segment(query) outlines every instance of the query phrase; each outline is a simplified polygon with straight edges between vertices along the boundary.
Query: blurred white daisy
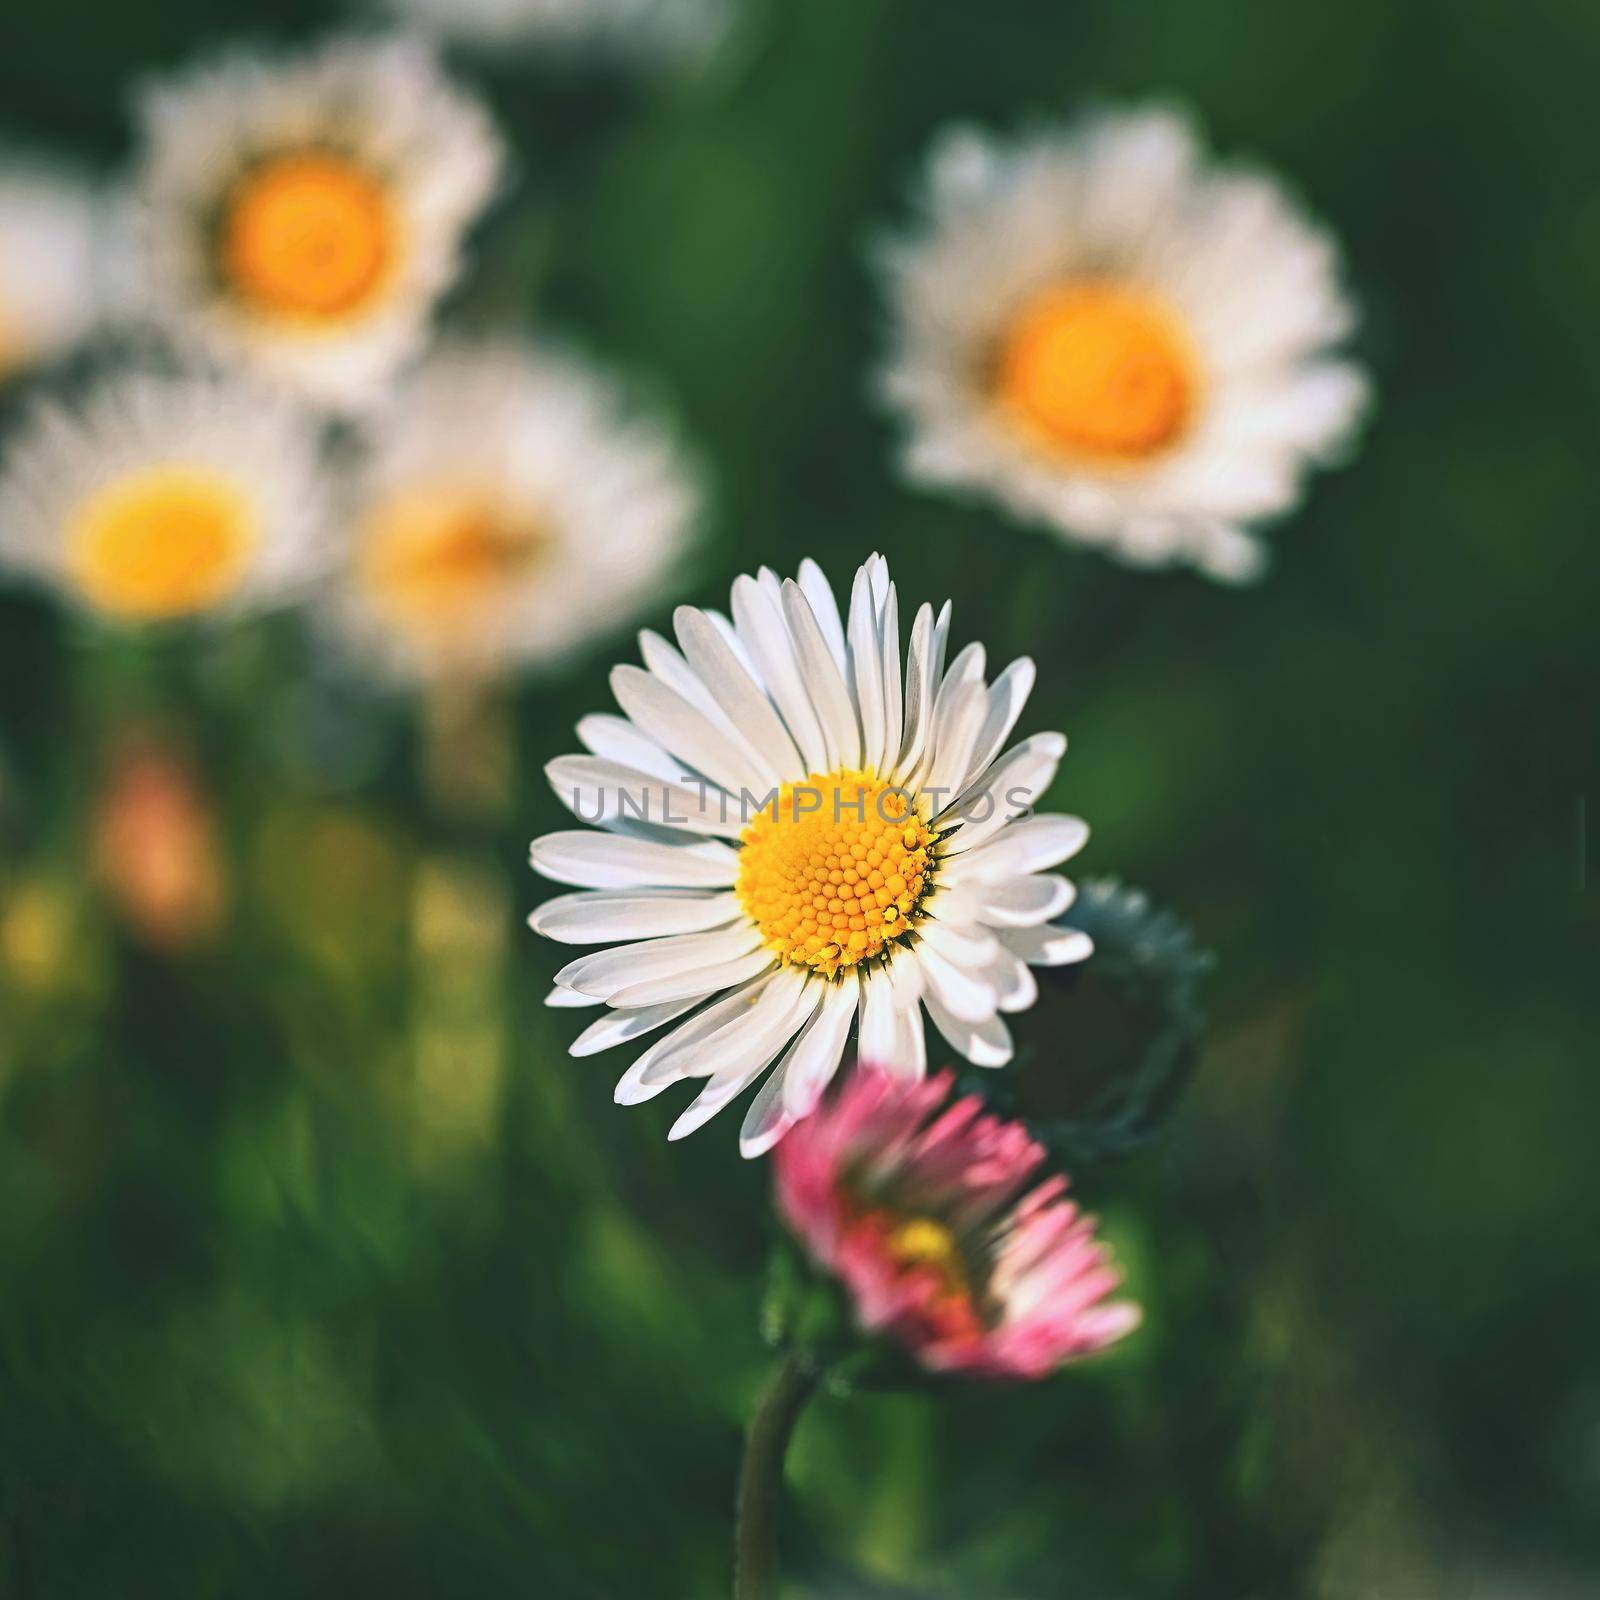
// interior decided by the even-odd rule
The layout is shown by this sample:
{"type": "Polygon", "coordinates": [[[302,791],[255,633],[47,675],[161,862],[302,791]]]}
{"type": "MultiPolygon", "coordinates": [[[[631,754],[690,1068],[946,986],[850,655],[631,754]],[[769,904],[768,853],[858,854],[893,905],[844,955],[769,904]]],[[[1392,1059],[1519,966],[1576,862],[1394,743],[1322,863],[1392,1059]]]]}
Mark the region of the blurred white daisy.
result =
{"type": "Polygon", "coordinates": [[[33,159],[0,156],[0,382],[66,352],[90,330],[102,311],[98,244],[101,236],[101,201],[92,186],[71,170],[33,159]]]}
{"type": "Polygon", "coordinates": [[[134,183],[134,227],[140,291],[147,309],[173,336],[218,360],[247,363],[260,373],[337,408],[368,403],[423,341],[434,306],[457,272],[462,237],[496,189],[503,161],[500,142],[483,107],[445,82],[432,50],[414,41],[351,38],[284,60],[235,55],[157,85],[141,100],[142,151],[134,183]]]}
{"type": "Polygon", "coordinates": [[[321,564],[328,532],[319,429],[295,404],[221,378],[173,376],[134,372],[103,379],[78,407],[40,401],[28,414],[0,460],[0,569],[56,589],[94,613],[128,624],[261,607],[291,595],[321,564]]]}
{"type": "Polygon", "coordinates": [[[1362,372],[1334,352],[1355,323],[1332,238],[1304,217],[1273,178],[1243,167],[1205,166],[1195,131],[1179,113],[1151,109],[1099,115],[1076,127],[1005,140],[968,128],[949,131],[936,144],[924,178],[917,225],[886,245],[880,257],[892,315],[892,347],[880,386],[906,425],[905,472],[920,484],[990,494],[1014,514],[1143,566],[1189,563],[1215,578],[1240,581],[1259,572],[1265,554],[1251,527],[1294,506],[1306,468],[1337,457],[1350,442],[1368,391],[1362,372]]]}
{"type": "Polygon", "coordinates": [[[693,60],[707,55],[722,40],[731,20],[731,0],[385,0],[390,11],[407,22],[444,37],[479,47],[528,45],[570,52],[594,52],[636,59],[693,60]]]}
{"type": "Polygon", "coordinates": [[[580,1057],[676,1023],[627,1070],[616,1090],[620,1103],[641,1102],[682,1078],[708,1080],[670,1135],[688,1134],[778,1062],[751,1106],[740,1140],[745,1155],[761,1154],[813,1108],[837,1069],[858,1016],[860,1058],[914,1079],[925,1075],[924,1009],[951,1047],[978,1065],[1003,1065],[1012,1049],[1002,1014],[1030,1007],[1038,992],[1029,967],[1081,960],[1092,948],[1084,933],[1045,926],[1072,902],[1072,884],[1048,871],[1080,849],[1088,830],[1078,818],[1029,814],[1053,778],[1067,742],[1059,733],[1041,733],[1003,750],[1034,681],[1032,662],[1020,659],[987,684],[983,647],[970,645],[944,666],[951,608],[918,610],[903,659],[897,594],[881,556],[859,568],[845,616],[814,562],[783,583],[771,570],[735,581],[731,617],[683,606],[674,615],[679,648],[647,630],[640,636],[645,667],[616,667],[611,684],[625,716],[591,715],[577,729],[590,754],[562,757],[546,769],[560,800],[605,831],[561,831],[533,843],[534,869],[583,891],[549,900],[531,918],[535,931],[568,944],[624,942],[562,968],[551,1005],[610,1007],[571,1047],[580,1057]]]}
{"type": "Polygon", "coordinates": [[[575,355],[540,344],[507,340],[447,342],[428,358],[372,429],[372,458],[356,508],[348,570],[333,603],[335,623],[356,648],[397,676],[481,676],[512,665],[555,661],[656,601],[684,549],[700,503],[695,479],[666,425],[636,409],[620,385],[575,355]]]}

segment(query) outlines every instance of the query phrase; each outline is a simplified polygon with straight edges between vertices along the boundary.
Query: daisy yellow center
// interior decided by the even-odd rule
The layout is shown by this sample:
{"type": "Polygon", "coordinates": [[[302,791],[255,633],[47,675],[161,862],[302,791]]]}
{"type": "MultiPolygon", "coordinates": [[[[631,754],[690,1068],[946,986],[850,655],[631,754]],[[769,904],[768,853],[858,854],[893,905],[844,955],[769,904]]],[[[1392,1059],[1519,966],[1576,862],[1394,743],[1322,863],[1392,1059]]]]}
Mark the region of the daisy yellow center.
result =
{"type": "Polygon", "coordinates": [[[1085,282],[1055,286],[1026,303],[1001,338],[993,378],[998,405],[1025,433],[1060,453],[1132,463],[1152,456],[1175,443],[1189,426],[1196,400],[1196,373],[1184,334],[1164,305],[1138,290],[1107,283],[1085,282]]]}
{"type": "Polygon", "coordinates": [[[222,272],[235,291],[267,311],[286,316],[319,320],[334,319],[363,309],[384,282],[395,255],[395,223],[387,191],[373,176],[345,158],[316,151],[282,155],[257,165],[239,181],[225,207],[220,242],[222,272]]]}
{"type": "Polygon", "coordinates": [[[133,618],[158,619],[202,611],[230,593],[242,579],[259,532],[253,507],[237,483],[222,474],[206,468],[167,465],[144,468],[100,489],[80,508],[66,537],[73,572],[86,597],[100,609],[133,618]]]}
{"type": "Polygon", "coordinates": [[[466,488],[444,486],[406,489],[380,504],[369,517],[362,557],[362,575],[375,603],[401,625],[434,634],[470,626],[507,587],[527,575],[538,559],[548,537],[534,519],[506,512],[491,496],[466,488]]]}
{"type": "Polygon", "coordinates": [[[826,775],[812,774],[803,782],[784,786],[743,832],[737,893],[764,940],[785,962],[808,966],[830,976],[842,968],[878,957],[909,931],[931,879],[933,832],[917,813],[909,795],[879,779],[872,771],[843,768],[826,775]]]}
{"type": "Polygon", "coordinates": [[[987,1320],[969,1263],[955,1232],[945,1222],[925,1214],[903,1213],[894,1209],[869,1209],[858,1214],[851,1230],[857,1243],[874,1253],[901,1274],[916,1274],[928,1289],[917,1310],[929,1333],[942,1338],[968,1339],[982,1336],[987,1320]]]}
{"type": "Polygon", "coordinates": [[[971,1290],[964,1260],[954,1233],[943,1223],[927,1216],[912,1216],[897,1220],[889,1227],[885,1242],[889,1254],[901,1267],[929,1269],[934,1273],[947,1293],[970,1300],[971,1290]]]}

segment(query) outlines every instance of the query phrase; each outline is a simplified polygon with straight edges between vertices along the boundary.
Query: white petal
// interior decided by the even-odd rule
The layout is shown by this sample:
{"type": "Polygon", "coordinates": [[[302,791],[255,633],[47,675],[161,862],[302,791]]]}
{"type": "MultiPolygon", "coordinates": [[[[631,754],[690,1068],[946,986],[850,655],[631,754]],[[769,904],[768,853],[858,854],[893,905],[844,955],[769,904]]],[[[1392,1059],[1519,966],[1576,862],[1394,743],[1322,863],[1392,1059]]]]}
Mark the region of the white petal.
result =
{"type": "Polygon", "coordinates": [[[1018,877],[1003,883],[994,883],[978,886],[982,919],[988,923],[1003,926],[1035,926],[1061,914],[1070,906],[1074,898],[1074,888],[1070,881],[1057,875],[1038,874],[1018,877]]]}
{"type": "Polygon", "coordinates": [[[892,960],[887,969],[894,992],[894,1035],[885,1060],[893,1072],[909,1081],[919,1081],[926,1076],[927,1066],[926,1041],[922,1010],[923,970],[914,957],[908,955],[892,960]]]}
{"type": "Polygon", "coordinates": [[[924,1001],[929,1016],[940,1033],[953,1049],[975,1065],[983,1067],[1000,1067],[1010,1061],[1014,1049],[1008,1029],[1003,1021],[996,1015],[976,1024],[956,1017],[932,990],[925,990],[924,1001]]]}
{"type": "Polygon", "coordinates": [[[1088,935],[1077,929],[1046,925],[1037,927],[1009,927],[998,931],[1001,942],[1021,959],[1033,966],[1053,967],[1081,961],[1093,954],[1093,944],[1088,935]]]}
{"type": "Polygon", "coordinates": [[[689,833],[737,838],[742,831],[737,799],[708,784],[703,793],[600,757],[564,755],[547,764],[545,771],[555,793],[582,821],[593,824],[638,821],[657,827],[685,830],[689,833]]]}
{"type": "Polygon", "coordinates": [[[986,653],[981,643],[973,642],[963,648],[950,665],[948,671],[937,677],[937,688],[935,698],[936,719],[952,696],[966,683],[982,683],[986,662],[986,653]]]}
{"type": "Polygon", "coordinates": [[[824,735],[829,768],[861,765],[860,736],[855,707],[807,599],[797,584],[790,580],[782,586],[783,611],[806,693],[815,710],[824,735]]]}
{"type": "Polygon", "coordinates": [[[772,953],[763,947],[716,965],[636,983],[615,993],[610,1003],[627,1006],[640,1006],[661,1003],[680,998],[706,996],[760,974],[772,964],[772,953]]]}
{"type": "Polygon", "coordinates": [[[1012,662],[987,690],[985,716],[972,751],[970,772],[957,782],[965,781],[988,764],[1002,747],[1020,715],[1035,682],[1036,670],[1031,659],[1024,657],[1012,662]]]}
{"type": "Polygon", "coordinates": [[[916,615],[911,633],[905,687],[904,727],[901,750],[893,773],[897,781],[915,770],[919,764],[932,723],[934,668],[932,654],[934,647],[934,621],[931,607],[925,604],[916,615]]]}
{"type": "Polygon", "coordinates": [[[558,984],[547,994],[545,1002],[546,1006],[554,1008],[585,1008],[603,1004],[599,999],[567,988],[558,984]]]}
{"type": "MultiPolygon", "coordinates": [[[[557,984],[614,1003],[625,989],[648,982],[699,973],[745,955],[760,944],[760,933],[747,921],[730,928],[709,932],[646,940],[586,955],[565,966],[556,976],[557,984]]],[[[624,1003],[639,1005],[678,997],[663,995],[624,1003]]]]}
{"type": "Polygon", "coordinates": [[[990,930],[973,923],[963,923],[931,915],[918,925],[918,938],[948,960],[965,970],[980,969],[992,959],[998,947],[998,939],[990,930]]]}
{"type": "Polygon", "coordinates": [[[742,575],[733,585],[732,602],[737,633],[757,668],[802,757],[805,773],[828,770],[827,748],[820,721],[805,689],[779,601],[774,599],[757,580],[742,575]]]}
{"type": "Polygon", "coordinates": [[[940,870],[941,881],[965,884],[973,880],[997,880],[1051,868],[1072,857],[1082,848],[1089,835],[1087,824],[1073,816],[1050,814],[1021,819],[1000,831],[990,842],[953,858],[940,870]]]}
{"type": "Polygon", "coordinates": [[[809,974],[798,967],[776,967],[770,976],[748,992],[745,1004],[726,1013],[715,1029],[697,1036],[692,1042],[665,1052],[656,1063],[649,1077],[673,1079],[714,1076],[733,1060],[744,1038],[772,1028],[793,1009],[805,990],[809,974]]]}
{"type": "Polygon", "coordinates": [[[776,780],[794,780],[807,774],[802,759],[785,724],[763,691],[754,681],[717,623],[708,614],[691,607],[679,607],[674,614],[675,630],[688,662],[727,716],[761,757],[776,780]]]}
{"type": "Polygon", "coordinates": [[[557,882],[593,889],[618,889],[650,887],[724,888],[735,883],[739,869],[739,853],[715,840],[670,844],[586,831],[570,830],[547,835],[533,842],[530,852],[531,865],[542,875],[557,882]]]}
{"type": "MultiPolygon", "coordinates": [[[[675,1140],[690,1134],[740,1093],[771,1063],[798,1029],[809,1021],[822,1001],[823,984],[809,976],[781,1001],[772,998],[760,1018],[753,1014],[747,1023],[732,1030],[729,1046],[718,1054],[719,1066],[706,1086],[669,1130],[668,1138],[675,1140]]],[[[779,993],[776,979],[762,1000],[766,1002],[779,993]]],[[[703,1048],[713,1049],[711,1040],[703,1048]]]]}
{"type": "Polygon", "coordinates": [[[710,1035],[730,1016],[747,1013],[753,999],[771,979],[762,975],[736,987],[729,993],[711,1002],[654,1043],[633,1062],[616,1086],[615,1097],[618,1104],[636,1104],[653,1097],[677,1079],[671,1075],[652,1075],[656,1063],[667,1053],[710,1035]]]}
{"type": "Polygon", "coordinates": [[[883,669],[883,694],[885,737],[883,759],[878,765],[881,770],[896,764],[903,738],[905,705],[900,652],[900,638],[897,588],[888,582],[886,595],[879,613],[880,652],[883,669]]]}
{"type": "Polygon", "coordinates": [[[1038,984],[1030,968],[1003,944],[999,944],[993,959],[983,968],[983,979],[995,990],[999,1012],[1016,1013],[1029,1009],[1038,999],[1038,984]]]}
{"type": "Polygon", "coordinates": [[[569,1055],[581,1058],[592,1055],[642,1036],[671,1021],[690,1009],[696,1002],[688,1000],[663,1005],[625,1010],[610,1010],[581,1033],[569,1048],[569,1055]]]}
{"type": "Polygon", "coordinates": [[[765,692],[765,687],[758,669],[746,650],[731,619],[722,612],[713,608],[705,608],[700,614],[707,618],[726,643],[743,669],[747,672],[758,688],[765,692]]]}
{"type": "Polygon", "coordinates": [[[959,677],[953,672],[939,700],[933,733],[925,758],[926,775],[924,784],[932,805],[942,810],[950,799],[961,792],[971,768],[971,752],[982,725],[987,708],[986,693],[981,680],[963,676],[959,677]]]}
{"type": "Polygon", "coordinates": [[[881,643],[868,572],[864,566],[856,572],[849,613],[848,632],[848,664],[862,730],[862,762],[869,767],[880,770],[885,763],[886,733],[883,691],[883,664],[880,652],[881,643]]]}
{"type": "Polygon", "coordinates": [[[934,688],[935,700],[944,676],[950,628],[953,612],[953,604],[947,599],[935,619],[933,641],[931,678],[934,688]]]}
{"type": "Polygon", "coordinates": [[[936,999],[943,1009],[964,1022],[980,1023],[994,1016],[997,1009],[997,997],[989,986],[965,970],[959,968],[923,939],[915,947],[916,956],[922,968],[924,998],[931,1004],[936,999]]]}
{"type": "Polygon", "coordinates": [[[667,1136],[670,1141],[677,1141],[696,1131],[715,1114],[739,1095],[770,1062],[777,1052],[776,1047],[769,1054],[741,1064],[737,1069],[731,1069],[724,1075],[712,1078],[671,1126],[667,1136]]]}
{"type": "Polygon", "coordinates": [[[893,1067],[894,1023],[895,994],[886,967],[880,964],[869,969],[862,978],[860,988],[858,1058],[864,1066],[887,1070],[893,1067]]]}
{"type": "Polygon", "coordinates": [[[687,769],[711,779],[734,797],[758,782],[764,788],[777,784],[776,774],[743,740],[725,733],[677,692],[643,669],[622,665],[612,669],[611,688],[629,719],[656,743],[682,761],[687,769]]]}
{"type": "Polygon", "coordinates": [[[1066,739],[1059,733],[1040,733],[1022,742],[990,766],[938,819],[944,827],[955,826],[955,832],[943,842],[943,849],[946,854],[959,853],[983,843],[1034,803],[1052,782],[1066,748],[1066,739]]]}
{"type": "Polygon", "coordinates": [[[764,1153],[777,1143],[798,1118],[788,1103],[802,1077],[814,1084],[818,1095],[837,1066],[854,1009],[856,982],[819,983],[816,1007],[754,1098],[741,1129],[740,1151],[747,1160],[764,1153]]]}
{"type": "Polygon", "coordinates": [[[808,601],[837,664],[843,672],[847,658],[846,640],[836,599],[831,586],[817,563],[809,557],[799,563],[798,582],[808,601]]]}
{"type": "Polygon", "coordinates": [[[671,782],[679,781],[683,773],[683,763],[676,759],[627,719],[607,713],[594,713],[581,718],[576,729],[579,739],[592,754],[671,782]]]}
{"type": "Polygon", "coordinates": [[[855,972],[849,972],[829,984],[820,1010],[804,1036],[796,1042],[787,1068],[784,1095],[785,1113],[797,1121],[811,1112],[836,1072],[843,1054],[851,1023],[856,1015],[860,984],[855,972]]]}
{"type": "Polygon", "coordinates": [[[641,654],[650,673],[693,705],[724,731],[730,731],[726,721],[711,695],[673,645],[652,630],[642,630],[639,636],[641,654]]]}
{"type": "Polygon", "coordinates": [[[783,1105],[783,1094],[789,1066],[798,1045],[805,1036],[803,1032],[789,1046],[783,1057],[765,1078],[748,1108],[739,1136],[739,1151],[745,1159],[752,1159],[764,1154],[778,1142],[793,1124],[783,1105]]]}
{"type": "Polygon", "coordinates": [[[624,890],[620,891],[590,891],[556,897],[537,908],[529,918],[529,925],[539,934],[565,944],[589,944],[702,932],[724,926],[744,914],[737,896],[731,893],[715,895],[679,890],[648,894],[624,890]]]}

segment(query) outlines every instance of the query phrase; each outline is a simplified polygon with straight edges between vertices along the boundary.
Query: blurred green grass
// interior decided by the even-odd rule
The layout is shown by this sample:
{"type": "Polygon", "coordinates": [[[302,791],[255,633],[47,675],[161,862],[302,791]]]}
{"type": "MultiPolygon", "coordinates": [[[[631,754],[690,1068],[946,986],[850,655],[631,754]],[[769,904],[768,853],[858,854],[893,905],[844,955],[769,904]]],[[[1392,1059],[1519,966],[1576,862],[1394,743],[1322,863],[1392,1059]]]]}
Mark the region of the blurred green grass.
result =
{"type": "MultiPolygon", "coordinates": [[[[1095,827],[1083,870],[1119,872],[1185,913],[1221,959],[1206,996],[1213,1029],[1197,1083],[1163,1144],[1078,1177],[1130,1264],[1150,1322],[1122,1357],[1034,1392],[820,1402],[796,1442],[790,1533],[797,1595],[1210,1597],[1578,1595],[1600,1578],[1600,1171],[1595,1164],[1597,887],[1578,821],[1596,786],[1595,471],[1600,195],[1593,164],[1600,13],[1582,4],[1284,7],[1010,3],[983,8],[767,0],[726,63],[700,79],[650,84],[497,62],[482,76],[515,137],[526,179],[457,315],[530,314],[655,378],[715,471],[717,512],[685,598],[717,603],[734,572],[816,555],[836,580],[877,547],[911,602],[956,597],[955,634],[1040,663],[1029,727],[1064,727],[1073,743],[1053,798],[1095,827]],[[1316,482],[1256,590],[1124,572],[977,510],[903,491],[864,381],[879,335],[863,240],[893,216],[927,138],[952,117],[1015,122],[1152,93],[1192,102],[1219,147],[1278,167],[1344,239],[1380,404],[1355,464],[1316,482]]],[[[310,674],[292,624],[191,650],[105,650],[40,602],[5,593],[0,614],[0,1593],[31,1596],[695,1596],[722,1593],[740,1419],[765,1362],[755,1323],[767,1226],[764,1185],[723,1122],[668,1148],[669,1107],[613,1108],[613,1061],[569,1061],[570,1016],[540,1006],[558,955],[527,934],[526,840],[558,820],[539,769],[605,694],[606,646],[582,670],[517,691],[515,803],[490,824],[438,818],[419,793],[413,715],[310,674]],[[217,804],[231,908],[218,942],[184,957],[152,954],[110,916],[82,843],[107,740],[132,718],[182,733],[217,804]]],[[[335,19],[323,5],[25,3],[0,64],[0,134],[120,160],[129,80],[226,36],[297,35],[335,19]]]]}

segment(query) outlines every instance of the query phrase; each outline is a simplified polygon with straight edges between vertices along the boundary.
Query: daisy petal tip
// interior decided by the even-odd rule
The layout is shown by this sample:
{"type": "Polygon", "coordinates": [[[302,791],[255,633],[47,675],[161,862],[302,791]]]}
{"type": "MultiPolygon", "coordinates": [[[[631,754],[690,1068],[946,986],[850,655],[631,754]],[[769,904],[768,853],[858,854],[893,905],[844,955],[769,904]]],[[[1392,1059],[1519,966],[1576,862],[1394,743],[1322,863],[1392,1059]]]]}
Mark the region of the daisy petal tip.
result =
{"type": "Polygon", "coordinates": [[[547,995],[545,1001],[546,1007],[565,1009],[588,1008],[601,1002],[580,991],[560,982],[559,977],[547,995]]]}
{"type": "Polygon", "coordinates": [[[764,1130],[748,1135],[741,1135],[739,1146],[741,1156],[747,1160],[754,1160],[766,1155],[779,1143],[792,1125],[792,1119],[784,1118],[764,1130]]]}
{"type": "Polygon", "coordinates": [[[666,1136],[669,1142],[679,1142],[698,1130],[706,1118],[696,1111],[695,1107],[691,1106],[674,1121],[666,1136]]]}

